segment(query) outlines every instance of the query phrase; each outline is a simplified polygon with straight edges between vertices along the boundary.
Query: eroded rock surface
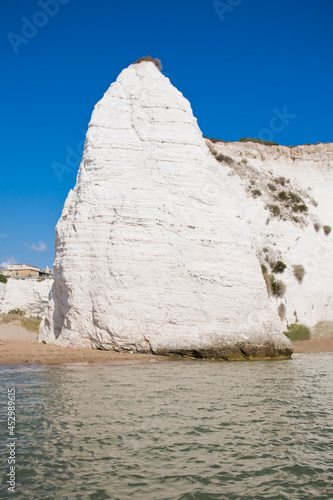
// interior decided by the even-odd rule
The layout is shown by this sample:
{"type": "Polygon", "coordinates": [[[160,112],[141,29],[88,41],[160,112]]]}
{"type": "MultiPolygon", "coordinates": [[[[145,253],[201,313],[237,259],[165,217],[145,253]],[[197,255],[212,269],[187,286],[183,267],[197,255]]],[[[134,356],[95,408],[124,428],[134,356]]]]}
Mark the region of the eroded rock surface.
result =
{"type": "Polygon", "coordinates": [[[295,147],[277,146],[269,146],[248,142],[225,143],[219,142],[213,144],[207,140],[208,147],[226,157],[234,174],[239,177],[246,193],[245,204],[245,216],[253,238],[260,262],[266,266],[267,274],[271,274],[275,263],[281,261],[287,266],[283,272],[275,274],[276,280],[283,282],[285,289],[281,295],[271,295],[271,300],[276,310],[280,311],[283,328],[292,323],[302,323],[311,329],[312,335],[316,335],[316,323],[321,322],[333,322],[333,232],[329,232],[333,225],[333,144],[304,145],[295,147]]]}
{"type": "Polygon", "coordinates": [[[9,278],[6,284],[0,282],[0,313],[5,314],[12,310],[19,309],[24,312],[28,316],[42,316],[47,308],[49,300],[49,294],[53,281],[52,279],[41,280],[35,279],[21,279],[9,278]]]}
{"type": "Polygon", "coordinates": [[[144,62],[125,69],[94,109],[87,134],[84,152],[75,187],[69,194],[56,229],[56,253],[54,265],[54,283],[47,313],[40,330],[40,339],[62,345],[73,342],[75,346],[166,354],[176,353],[201,357],[219,357],[224,359],[286,357],[291,355],[291,346],[281,331],[281,321],[268,296],[259,261],[245,210],[246,194],[239,177],[226,165],[220,164],[211,153],[193,115],[189,102],[151,62],[144,62]]]}

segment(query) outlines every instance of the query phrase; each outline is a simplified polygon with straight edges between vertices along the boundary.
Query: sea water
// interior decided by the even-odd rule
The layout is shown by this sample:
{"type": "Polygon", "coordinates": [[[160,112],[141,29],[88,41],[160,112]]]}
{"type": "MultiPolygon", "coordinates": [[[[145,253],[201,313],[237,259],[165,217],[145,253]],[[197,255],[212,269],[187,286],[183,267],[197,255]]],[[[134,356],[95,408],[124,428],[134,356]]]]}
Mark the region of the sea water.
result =
{"type": "Polygon", "coordinates": [[[122,499],[152,500],[265,499],[333,499],[333,354],[294,355],[292,360],[256,362],[175,361],[163,363],[51,367],[24,365],[3,366],[0,370],[1,384],[1,498],[34,499],[122,499]],[[15,388],[16,406],[16,489],[14,494],[7,491],[8,453],[7,389],[15,388]]]}

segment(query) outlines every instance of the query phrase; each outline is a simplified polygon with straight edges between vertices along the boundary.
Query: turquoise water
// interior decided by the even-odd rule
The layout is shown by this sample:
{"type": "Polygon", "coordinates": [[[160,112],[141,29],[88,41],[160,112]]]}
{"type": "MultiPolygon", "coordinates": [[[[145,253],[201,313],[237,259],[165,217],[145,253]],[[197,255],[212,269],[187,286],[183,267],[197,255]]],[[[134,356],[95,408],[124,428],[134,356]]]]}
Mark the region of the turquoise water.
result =
{"type": "Polygon", "coordinates": [[[275,499],[333,499],[333,385],[332,354],[295,355],[291,361],[235,362],[183,361],[158,364],[51,367],[19,366],[1,367],[1,436],[6,438],[7,432],[5,417],[7,388],[15,387],[17,402],[17,473],[15,494],[6,494],[7,452],[4,443],[1,448],[2,498],[51,499],[135,499],[142,500],[275,499]]]}

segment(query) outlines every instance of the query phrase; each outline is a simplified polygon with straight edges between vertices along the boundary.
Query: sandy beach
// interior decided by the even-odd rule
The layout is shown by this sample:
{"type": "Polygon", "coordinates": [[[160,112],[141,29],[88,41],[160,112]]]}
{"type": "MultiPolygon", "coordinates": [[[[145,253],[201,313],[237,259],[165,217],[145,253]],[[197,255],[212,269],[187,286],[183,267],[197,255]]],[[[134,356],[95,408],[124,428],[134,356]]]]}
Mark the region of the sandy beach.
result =
{"type": "Polygon", "coordinates": [[[116,363],[114,364],[165,362],[175,358],[160,356],[156,356],[151,354],[125,353],[119,353],[112,351],[104,351],[92,349],[84,349],[66,348],[50,344],[45,344],[37,342],[37,333],[30,332],[18,324],[14,323],[8,324],[0,324],[0,364],[18,364],[25,363],[51,365],[60,365],[76,363],[116,363]]]}
{"type": "Polygon", "coordinates": [[[173,358],[171,358],[149,354],[125,353],[119,353],[112,351],[102,351],[91,349],[71,349],[48,344],[42,344],[35,341],[10,341],[2,340],[0,343],[0,364],[18,364],[25,363],[51,365],[61,365],[77,363],[85,363],[89,364],[96,363],[112,363],[119,364],[156,362],[167,361],[173,358]]]}
{"type": "MultiPolygon", "coordinates": [[[[49,344],[45,344],[37,342],[37,334],[29,331],[16,323],[0,324],[0,364],[9,364],[24,363],[54,365],[60,365],[78,363],[113,363],[118,364],[131,363],[164,362],[180,358],[172,357],[158,356],[150,354],[126,353],[120,353],[112,351],[104,351],[84,348],[86,349],[67,348],[49,344]]],[[[333,339],[308,339],[310,340],[292,342],[295,354],[308,353],[333,352],[333,339]]]]}
{"type": "Polygon", "coordinates": [[[293,341],[292,343],[294,351],[294,354],[307,353],[314,353],[333,352],[333,339],[307,339],[309,340],[297,341],[293,341]]]}

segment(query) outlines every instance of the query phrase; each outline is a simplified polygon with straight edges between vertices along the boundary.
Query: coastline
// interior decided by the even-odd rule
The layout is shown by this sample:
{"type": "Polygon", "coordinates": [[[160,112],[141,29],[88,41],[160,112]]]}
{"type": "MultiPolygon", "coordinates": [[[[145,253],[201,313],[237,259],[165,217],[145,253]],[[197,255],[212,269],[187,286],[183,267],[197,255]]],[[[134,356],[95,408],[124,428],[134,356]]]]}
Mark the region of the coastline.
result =
{"type": "MultiPolygon", "coordinates": [[[[21,326],[15,323],[0,325],[0,365],[23,364],[59,365],[76,364],[103,364],[107,363],[118,364],[153,363],[181,360],[190,360],[193,358],[177,356],[156,355],[148,353],[137,353],[108,351],[85,348],[68,348],[59,346],[52,344],[46,344],[37,342],[37,333],[30,332],[21,326]]],[[[300,341],[293,341],[292,346],[294,350],[294,354],[304,354],[328,352],[333,352],[333,338],[329,339],[312,339],[300,341]]]]}
{"type": "MultiPolygon", "coordinates": [[[[143,353],[138,353],[106,351],[91,349],[73,349],[57,346],[58,345],[40,343],[35,340],[1,340],[0,345],[0,365],[23,364],[59,365],[76,364],[108,364],[106,363],[119,364],[156,363],[178,360],[193,359],[179,356],[165,356],[143,353]]],[[[304,354],[328,352],[333,352],[333,339],[311,339],[304,341],[292,342],[294,354],[304,354]]]]}
{"type": "Polygon", "coordinates": [[[164,356],[157,356],[152,354],[128,353],[124,352],[106,351],[91,349],[72,349],[50,344],[45,344],[34,341],[14,341],[2,340],[0,343],[0,365],[19,364],[27,363],[30,364],[53,365],[82,364],[101,364],[110,363],[115,364],[150,363],[168,361],[176,358],[164,356]]]}

